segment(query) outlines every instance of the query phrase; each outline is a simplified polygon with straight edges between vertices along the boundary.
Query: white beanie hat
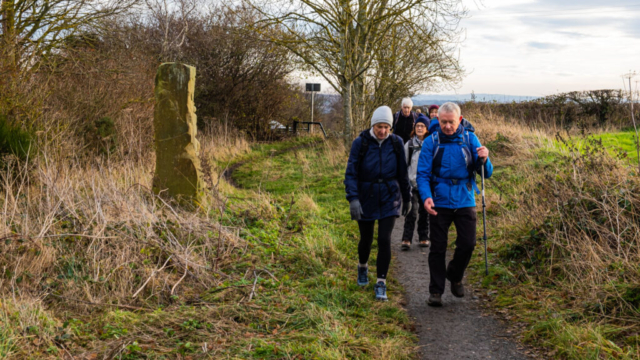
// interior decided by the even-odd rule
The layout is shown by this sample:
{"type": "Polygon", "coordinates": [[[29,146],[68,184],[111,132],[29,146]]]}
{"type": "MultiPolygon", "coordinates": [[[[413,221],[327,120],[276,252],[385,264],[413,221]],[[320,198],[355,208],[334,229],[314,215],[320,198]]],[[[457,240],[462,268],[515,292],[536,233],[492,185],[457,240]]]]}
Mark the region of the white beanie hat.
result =
{"type": "Polygon", "coordinates": [[[386,123],[390,126],[392,126],[392,110],[387,106],[381,106],[376,109],[373,114],[371,120],[371,126],[373,127],[375,124],[380,123],[386,123]]]}

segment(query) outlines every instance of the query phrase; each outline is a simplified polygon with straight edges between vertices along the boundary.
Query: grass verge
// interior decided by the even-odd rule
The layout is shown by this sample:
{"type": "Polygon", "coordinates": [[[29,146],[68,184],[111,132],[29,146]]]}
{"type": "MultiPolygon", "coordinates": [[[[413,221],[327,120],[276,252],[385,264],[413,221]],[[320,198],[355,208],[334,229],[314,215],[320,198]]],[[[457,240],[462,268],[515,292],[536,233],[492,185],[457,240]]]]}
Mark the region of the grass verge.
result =
{"type": "Polygon", "coordinates": [[[390,283],[391,303],[374,302],[372,288],[361,289],[355,285],[356,226],[349,220],[342,182],[345,158],[342,145],[324,143],[310,137],[285,142],[250,146],[240,140],[218,147],[204,139],[202,159],[210,189],[196,209],[184,209],[162,201],[149,192],[152,161],[135,164],[106,163],[95,168],[38,158],[28,165],[13,160],[2,174],[3,192],[0,201],[3,217],[0,225],[1,245],[0,357],[13,359],[100,358],[129,359],[410,359],[413,341],[406,314],[399,308],[399,285],[390,283]],[[241,161],[235,179],[242,188],[234,188],[219,179],[224,168],[241,161]]]}
{"type": "Polygon", "coordinates": [[[548,351],[545,357],[567,359],[640,359],[639,335],[640,331],[640,287],[640,253],[638,249],[640,200],[637,195],[640,184],[635,166],[626,159],[625,152],[636,152],[632,144],[621,140],[630,137],[631,133],[602,134],[575,139],[562,139],[494,119],[490,122],[478,121],[479,134],[492,150],[497,169],[493,177],[487,181],[487,213],[488,217],[490,273],[485,277],[483,250],[477,251],[470,267],[472,280],[480,285],[494,310],[504,313],[508,321],[523,324],[523,339],[548,351]],[[497,136],[496,131],[506,130],[510,134],[497,136]],[[499,130],[484,129],[489,125],[499,130]]]}

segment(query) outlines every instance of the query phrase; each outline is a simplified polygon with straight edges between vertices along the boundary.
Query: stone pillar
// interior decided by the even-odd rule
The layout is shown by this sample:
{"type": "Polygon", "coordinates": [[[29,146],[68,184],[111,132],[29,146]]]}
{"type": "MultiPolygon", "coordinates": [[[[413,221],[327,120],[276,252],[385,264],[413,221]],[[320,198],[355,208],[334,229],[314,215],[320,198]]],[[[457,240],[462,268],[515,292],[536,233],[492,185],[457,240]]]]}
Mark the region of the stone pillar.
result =
{"type": "Polygon", "coordinates": [[[195,76],[196,71],[194,67],[179,63],[162,63],[158,69],[155,81],[155,97],[156,101],[154,115],[156,166],[153,182],[154,192],[159,193],[182,200],[197,201],[203,186],[202,174],[198,155],[200,148],[196,135],[197,130],[196,123],[197,118],[194,102],[195,76]]]}

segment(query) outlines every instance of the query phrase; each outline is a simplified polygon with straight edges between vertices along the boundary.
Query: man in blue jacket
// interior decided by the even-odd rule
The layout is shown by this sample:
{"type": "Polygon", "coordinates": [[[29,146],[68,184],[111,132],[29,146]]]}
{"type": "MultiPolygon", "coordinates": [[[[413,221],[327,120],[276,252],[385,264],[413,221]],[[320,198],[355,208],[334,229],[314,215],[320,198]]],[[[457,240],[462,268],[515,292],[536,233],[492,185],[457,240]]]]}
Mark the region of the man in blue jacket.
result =
{"type": "Polygon", "coordinates": [[[445,279],[451,281],[451,293],[457,297],[464,297],[464,290],[462,280],[476,244],[476,206],[474,192],[478,190],[475,181],[476,174],[484,166],[485,177],[489,178],[493,170],[488,149],[481,144],[473,132],[467,131],[462,124],[461,108],[456,104],[449,102],[442,105],[438,111],[439,129],[425,139],[418,163],[418,168],[416,180],[419,192],[426,211],[430,214],[431,247],[429,257],[430,280],[428,306],[443,306],[441,297],[445,288],[445,279]],[[456,247],[452,260],[446,265],[446,251],[448,243],[448,230],[453,222],[457,230],[456,247]]]}

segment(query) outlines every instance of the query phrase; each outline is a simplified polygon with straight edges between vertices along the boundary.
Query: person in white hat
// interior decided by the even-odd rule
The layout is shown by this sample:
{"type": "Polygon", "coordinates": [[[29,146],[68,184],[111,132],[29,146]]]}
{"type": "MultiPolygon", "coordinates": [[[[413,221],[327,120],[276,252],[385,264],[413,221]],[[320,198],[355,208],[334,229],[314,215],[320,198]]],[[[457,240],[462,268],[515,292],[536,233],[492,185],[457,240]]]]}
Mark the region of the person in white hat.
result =
{"type": "Polygon", "coordinates": [[[344,180],[347,201],[349,201],[352,220],[357,220],[360,232],[360,241],[358,245],[359,260],[357,282],[361,286],[369,285],[368,272],[368,261],[373,240],[375,220],[378,220],[378,253],[376,265],[377,278],[374,288],[376,300],[387,301],[386,279],[391,257],[391,235],[396,219],[401,215],[405,215],[409,212],[411,204],[411,189],[409,181],[402,138],[390,133],[392,122],[392,110],[387,106],[382,106],[375,110],[371,119],[371,128],[364,131],[353,141],[344,180]]]}

